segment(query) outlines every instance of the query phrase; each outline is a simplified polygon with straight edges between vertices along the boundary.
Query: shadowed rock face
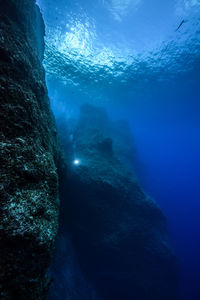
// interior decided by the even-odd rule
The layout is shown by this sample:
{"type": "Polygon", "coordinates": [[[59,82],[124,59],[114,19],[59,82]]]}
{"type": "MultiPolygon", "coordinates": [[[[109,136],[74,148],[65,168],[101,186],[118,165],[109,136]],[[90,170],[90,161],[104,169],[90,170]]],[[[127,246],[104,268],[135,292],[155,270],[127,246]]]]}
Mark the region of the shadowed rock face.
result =
{"type": "Polygon", "coordinates": [[[0,299],[38,299],[44,299],[48,289],[49,281],[46,274],[50,263],[58,224],[58,181],[56,164],[57,164],[57,142],[54,120],[50,109],[45,82],[44,71],[41,63],[44,47],[44,24],[39,9],[33,0],[0,0],[0,166],[1,170],[0,177],[0,299]]]}
{"type": "MultiPolygon", "coordinates": [[[[63,198],[67,194],[68,200],[63,202],[61,217],[61,223],[62,239],[65,230],[66,235],[70,237],[82,271],[88,278],[99,295],[105,300],[148,300],[163,300],[176,299],[177,277],[177,266],[176,261],[171,251],[167,231],[167,226],[164,216],[153,200],[146,195],[135,178],[131,174],[125,164],[120,158],[118,150],[123,148],[123,137],[123,127],[118,135],[114,129],[117,125],[110,121],[103,110],[87,105],[82,107],[79,120],[74,128],[73,140],[74,154],[68,164],[68,181],[62,194],[63,198]],[[73,165],[73,158],[80,159],[80,165],[73,165]]],[[[80,299],[75,297],[71,299],[80,299]]],[[[125,125],[125,133],[127,128],[125,125]]]]}

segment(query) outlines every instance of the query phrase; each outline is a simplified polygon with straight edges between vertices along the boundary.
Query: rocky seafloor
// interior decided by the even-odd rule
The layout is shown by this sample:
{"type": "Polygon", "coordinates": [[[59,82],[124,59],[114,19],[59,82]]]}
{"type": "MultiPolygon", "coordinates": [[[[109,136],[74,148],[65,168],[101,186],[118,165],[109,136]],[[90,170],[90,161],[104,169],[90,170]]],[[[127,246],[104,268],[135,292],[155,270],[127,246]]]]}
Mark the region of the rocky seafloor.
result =
{"type": "Polygon", "coordinates": [[[131,138],[127,123],[110,121],[104,109],[84,104],[77,120],[68,120],[66,124],[57,122],[63,148],[63,167],[67,163],[67,168],[58,168],[61,164],[57,133],[53,115],[50,108],[42,63],[44,48],[44,23],[40,12],[34,0],[0,0],[0,175],[0,299],[5,300],[26,299],[39,300],[46,299],[50,287],[49,299],[66,299],[79,300],[94,299],[115,300],[119,299],[152,300],[176,300],[177,280],[177,263],[170,246],[165,218],[155,203],[142,189],[135,175],[129,166],[134,164],[134,146],[130,144],[131,138]],[[50,276],[49,267],[52,261],[59,222],[59,229],[56,248],[50,276]],[[59,191],[61,203],[59,218],[59,191]],[[73,164],[74,159],[78,160],[79,164],[73,164]]]}

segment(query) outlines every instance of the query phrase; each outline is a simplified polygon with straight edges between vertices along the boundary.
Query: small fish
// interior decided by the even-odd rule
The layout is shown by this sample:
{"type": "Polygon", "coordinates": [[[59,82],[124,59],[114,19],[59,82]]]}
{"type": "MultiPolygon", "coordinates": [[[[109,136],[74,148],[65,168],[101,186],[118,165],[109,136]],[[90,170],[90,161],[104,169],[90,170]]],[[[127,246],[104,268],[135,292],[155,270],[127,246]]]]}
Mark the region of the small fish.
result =
{"type": "Polygon", "coordinates": [[[178,31],[183,24],[184,22],[185,24],[185,20],[182,20],[181,22],[175,31],[178,31]]]}

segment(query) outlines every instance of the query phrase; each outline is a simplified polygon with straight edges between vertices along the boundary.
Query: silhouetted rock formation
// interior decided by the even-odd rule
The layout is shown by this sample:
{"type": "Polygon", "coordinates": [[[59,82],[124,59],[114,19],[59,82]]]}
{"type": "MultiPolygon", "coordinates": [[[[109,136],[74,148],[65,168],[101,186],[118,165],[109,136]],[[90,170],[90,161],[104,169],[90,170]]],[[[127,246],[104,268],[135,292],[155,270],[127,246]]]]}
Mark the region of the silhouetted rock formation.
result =
{"type": "Polygon", "coordinates": [[[35,0],[0,0],[0,166],[1,170],[0,175],[0,300],[30,299],[39,300],[45,298],[50,282],[47,273],[51,258],[58,225],[58,193],[57,158],[57,141],[54,120],[49,104],[45,82],[44,70],[41,63],[44,49],[44,24],[39,9],[35,4],[35,0]]]}
{"type": "MultiPolygon", "coordinates": [[[[163,300],[176,299],[177,279],[177,267],[176,260],[171,251],[168,238],[166,221],[162,213],[153,200],[144,193],[138,182],[131,174],[125,163],[125,159],[120,160],[120,153],[129,155],[129,149],[126,149],[127,145],[123,145],[128,126],[122,122],[111,122],[103,109],[87,105],[81,108],[80,118],[71,133],[71,141],[72,145],[71,158],[68,164],[68,178],[63,188],[62,195],[61,224],[60,233],[64,240],[64,236],[69,237],[84,276],[89,279],[97,293],[105,300],[163,300]],[[73,164],[73,159],[79,159],[79,164],[73,164]]],[[[81,294],[81,285],[74,281],[74,288],[81,294]]],[[[59,273],[59,282],[65,282],[64,276],[59,273]]],[[[73,295],[71,299],[81,299],[73,295]]],[[[57,264],[59,260],[59,254],[57,254],[57,264]]],[[[66,274],[64,269],[61,274],[66,274]]]]}

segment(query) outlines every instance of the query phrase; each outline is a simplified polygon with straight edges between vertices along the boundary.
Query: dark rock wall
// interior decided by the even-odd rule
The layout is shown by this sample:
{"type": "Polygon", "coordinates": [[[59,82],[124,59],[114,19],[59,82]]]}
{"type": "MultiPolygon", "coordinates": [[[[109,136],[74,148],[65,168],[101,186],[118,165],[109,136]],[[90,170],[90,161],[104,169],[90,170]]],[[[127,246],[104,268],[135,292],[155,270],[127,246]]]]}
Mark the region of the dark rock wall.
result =
{"type": "MultiPolygon", "coordinates": [[[[61,193],[62,199],[60,241],[58,246],[55,270],[60,268],[63,272],[55,272],[55,276],[59,276],[59,285],[65,286],[66,277],[71,280],[78,295],[73,294],[69,295],[73,300],[84,299],[123,300],[172,300],[177,299],[177,280],[178,276],[176,260],[171,249],[167,231],[167,226],[165,218],[160,210],[153,200],[145,194],[136,178],[130,171],[130,167],[126,165],[125,160],[131,164],[130,150],[123,141],[132,139],[128,135],[127,124],[123,122],[114,122],[109,120],[104,109],[86,105],[81,108],[80,118],[77,122],[67,123],[68,131],[63,129],[64,124],[60,122],[64,142],[68,139],[68,142],[64,143],[68,158],[68,177],[61,193]],[[82,287],[75,276],[67,277],[67,273],[72,275],[75,271],[66,267],[66,261],[70,259],[67,254],[65,258],[62,253],[64,246],[69,244],[69,239],[81,271],[78,275],[88,279],[96,293],[94,297],[92,289],[88,289],[88,299],[82,287]],[[80,159],[80,165],[73,165],[74,159],[80,159]],[[64,243],[65,236],[68,242],[64,243]],[[123,159],[127,155],[127,160],[123,159]]],[[[54,292],[56,289],[56,284],[54,284],[54,292]]]]}
{"type": "Polygon", "coordinates": [[[33,299],[37,300],[44,299],[48,289],[49,283],[47,272],[51,259],[58,225],[58,209],[59,205],[58,194],[57,155],[57,141],[54,120],[49,104],[45,82],[45,76],[41,61],[43,56],[44,42],[44,24],[38,8],[33,0],[0,0],[0,171],[0,295],[0,299],[33,299]]]}

